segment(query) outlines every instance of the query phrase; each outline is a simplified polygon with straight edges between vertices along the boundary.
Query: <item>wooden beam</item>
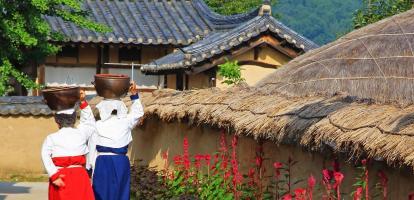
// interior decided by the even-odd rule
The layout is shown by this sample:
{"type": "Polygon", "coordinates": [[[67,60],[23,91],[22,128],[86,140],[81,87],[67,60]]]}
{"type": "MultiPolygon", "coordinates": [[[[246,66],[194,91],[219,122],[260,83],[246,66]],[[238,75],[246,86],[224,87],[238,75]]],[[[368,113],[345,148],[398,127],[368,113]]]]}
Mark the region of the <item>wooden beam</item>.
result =
{"type": "Polygon", "coordinates": [[[84,63],[73,64],[57,63],[45,63],[45,65],[55,67],[66,67],[70,68],[79,67],[84,67],[95,68],[97,67],[93,64],[82,64],[84,63]]]}
{"type": "Polygon", "coordinates": [[[246,60],[242,61],[239,61],[238,64],[241,65],[254,65],[266,68],[270,68],[275,69],[281,67],[281,65],[277,65],[266,63],[261,61],[253,60],[246,60]]]}
{"type": "Polygon", "coordinates": [[[294,58],[299,56],[300,55],[299,52],[294,50],[295,49],[285,47],[286,41],[287,40],[280,41],[273,37],[274,36],[268,35],[266,35],[262,37],[262,40],[269,45],[279,51],[285,54],[291,58],[293,59],[294,58]]]}
{"type": "Polygon", "coordinates": [[[98,46],[97,48],[97,52],[98,58],[97,56],[96,70],[96,74],[101,74],[101,71],[103,63],[103,48],[100,46],[98,46]]]}
{"type": "Polygon", "coordinates": [[[231,51],[211,58],[206,62],[196,67],[192,67],[190,70],[186,70],[186,74],[196,74],[209,69],[215,66],[222,64],[227,60],[225,58],[232,59],[228,57],[234,57],[238,55],[242,54],[252,49],[260,48],[260,46],[266,45],[284,54],[292,59],[297,57],[302,53],[286,46],[286,40],[281,40],[281,41],[270,35],[263,35],[257,39],[248,43],[248,44],[243,46],[236,50],[231,51]],[[219,58],[213,58],[217,56],[219,58]]]}

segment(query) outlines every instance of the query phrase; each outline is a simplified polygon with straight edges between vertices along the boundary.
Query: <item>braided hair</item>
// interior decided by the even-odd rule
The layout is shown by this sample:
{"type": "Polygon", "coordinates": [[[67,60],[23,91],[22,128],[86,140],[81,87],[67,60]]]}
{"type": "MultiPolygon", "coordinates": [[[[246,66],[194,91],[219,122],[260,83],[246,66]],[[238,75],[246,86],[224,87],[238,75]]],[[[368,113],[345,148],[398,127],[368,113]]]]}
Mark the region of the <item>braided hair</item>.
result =
{"type": "Polygon", "coordinates": [[[59,126],[59,128],[72,127],[74,127],[77,117],[77,113],[75,112],[72,114],[55,114],[54,119],[55,117],[55,121],[59,126]]]}

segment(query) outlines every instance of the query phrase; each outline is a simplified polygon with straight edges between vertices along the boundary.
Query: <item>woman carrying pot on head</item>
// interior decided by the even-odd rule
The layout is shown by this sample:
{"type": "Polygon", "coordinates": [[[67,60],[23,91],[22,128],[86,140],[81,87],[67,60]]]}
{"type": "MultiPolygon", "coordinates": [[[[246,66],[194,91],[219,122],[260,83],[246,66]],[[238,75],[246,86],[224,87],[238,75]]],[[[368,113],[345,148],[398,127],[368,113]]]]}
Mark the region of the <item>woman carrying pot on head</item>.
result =
{"type": "Polygon", "coordinates": [[[90,148],[90,158],[94,164],[93,179],[93,188],[96,200],[129,200],[130,196],[130,163],[126,154],[128,150],[128,146],[132,139],[131,131],[144,114],[143,108],[139,99],[138,92],[136,85],[133,81],[129,89],[132,104],[129,113],[125,104],[120,100],[105,99],[99,103],[96,107],[99,111],[100,116],[100,120],[96,122],[97,131],[92,137],[90,148]]]}
{"type": "Polygon", "coordinates": [[[44,166],[50,178],[49,189],[49,200],[93,200],[94,196],[90,180],[86,170],[85,169],[86,160],[85,156],[88,152],[88,141],[93,133],[96,131],[95,126],[95,120],[91,108],[85,100],[85,92],[81,90],[80,95],[80,124],[75,128],[75,123],[77,118],[75,108],[59,111],[54,115],[55,121],[59,127],[58,131],[47,136],[42,146],[41,155],[44,166]]]}

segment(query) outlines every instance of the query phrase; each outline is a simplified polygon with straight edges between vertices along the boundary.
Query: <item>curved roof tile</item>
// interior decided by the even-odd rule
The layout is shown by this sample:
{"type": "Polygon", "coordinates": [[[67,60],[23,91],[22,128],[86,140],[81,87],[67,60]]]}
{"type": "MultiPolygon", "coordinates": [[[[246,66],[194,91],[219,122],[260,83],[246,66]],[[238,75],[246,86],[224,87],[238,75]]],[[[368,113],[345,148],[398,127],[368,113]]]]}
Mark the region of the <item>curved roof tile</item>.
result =
{"type": "Polygon", "coordinates": [[[234,28],[258,15],[258,8],[248,13],[230,16],[223,16],[213,12],[202,0],[177,0],[173,1],[169,0],[138,0],[134,1],[114,0],[86,0],[84,4],[84,8],[89,11],[91,20],[104,24],[112,28],[112,32],[106,33],[98,33],[82,28],[56,17],[44,16],[51,27],[52,31],[61,32],[70,42],[95,43],[119,43],[142,44],[162,44],[185,45],[195,42],[209,33],[216,31],[224,31],[234,28]]]}
{"type": "Polygon", "coordinates": [[[258,16],[242,24],[237,27],[225,32],[215,32],[210,34],[203,39],[191,45],[181,49],[180,51],[170,54],[141,67],[141,71],[145,73],[156,73],[168,70],[184,69],[195,65],[223,52],[238,46],[264,32],[269,32],[280,38],[285,40],[292,45],[299,49],[301,49],[305,52],[318,47],[318,45],[292,30],[271,16],[267,15],[258,16]]]}

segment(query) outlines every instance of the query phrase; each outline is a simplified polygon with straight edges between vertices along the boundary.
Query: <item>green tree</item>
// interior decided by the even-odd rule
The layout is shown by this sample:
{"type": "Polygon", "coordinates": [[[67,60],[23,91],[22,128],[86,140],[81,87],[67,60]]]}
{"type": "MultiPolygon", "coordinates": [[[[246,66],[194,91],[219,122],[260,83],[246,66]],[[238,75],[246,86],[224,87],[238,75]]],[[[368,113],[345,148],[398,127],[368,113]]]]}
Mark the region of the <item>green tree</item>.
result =
{"type": "Polygon", "coordinates": [[[83,0],[0,0],[0,92],[0,96],[5,95],[13,90],[10,84],[10,79],[13,78],[27,89],[40,88],[35,82],[21,71],[22,66],[32,65],[43,60],[47,55],[55,54],[60,50],[59,46],[50,41],[61,41],[65,38],[59,33],[52,32],[50,27],[43,17],[46,15],[59,17],[66,21],[72,22],[81,27],[100,32],[106,32],[111,30],[107,27],[88,20],[86,11],[82,9],[83,0]]]}
{"type": "MultiPolygon", "coordinates": [[[[220,14],[226,15],[230,15],[237,14],[245,13],[253,9],[258,7],[259,5],[263,4],[263,0],[205,0],[206,3],[216,12],[220,14]]],[[[277,3],[277,0],[272,0],[269,2],[273,5],[277,3]]]]}
{"type": "Polygon", "coordinates": [[[413,4],[413,0],[364,0],[363,7],[355,12],[353,20],[353,25],[355,29],[360,28],[383,19],[394,15],[408,10],[412,8],[413,4]]]}

